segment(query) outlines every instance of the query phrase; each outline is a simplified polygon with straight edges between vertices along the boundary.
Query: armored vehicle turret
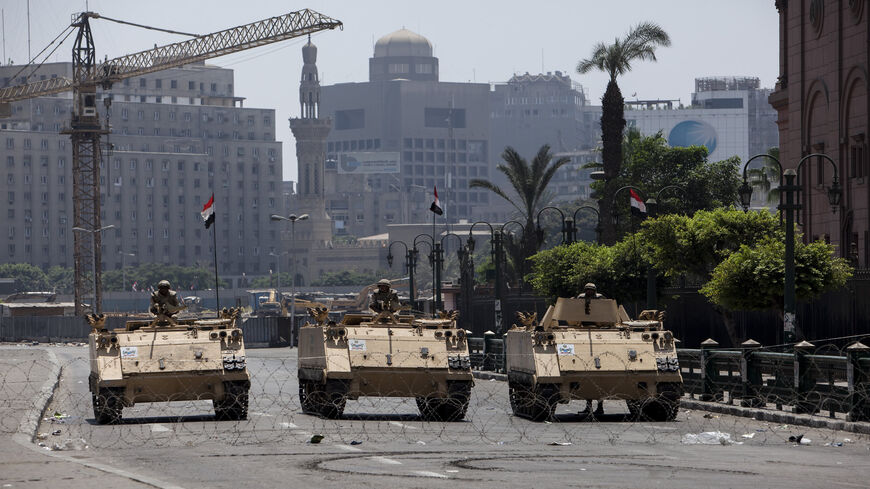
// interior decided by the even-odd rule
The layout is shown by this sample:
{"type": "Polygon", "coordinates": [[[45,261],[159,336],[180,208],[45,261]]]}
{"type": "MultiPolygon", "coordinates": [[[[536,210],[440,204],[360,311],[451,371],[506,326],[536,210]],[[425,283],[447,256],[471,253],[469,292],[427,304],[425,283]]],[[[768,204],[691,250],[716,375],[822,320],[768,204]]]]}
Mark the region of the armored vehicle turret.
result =
{"type": "Polygon", "coordinates": [[[105,327],[106,317],[93,315],[86,317],[92,329],[89,335],[89,345],[91,370],[89,381],[95,419],[100,424],[119,422],[122,417],[122,409],[138,403],[211,399],[218,419],[239,420],[247,418],[250,377],[248,372],[242,330],[235,325],[240,311],[236,309],[224,310],[219,318],[210,319],[194,318],[174,318],[161,314],[151,320],[127,321],[125,327],[110,330],[105,327]]]}
{"type": "Polygon", "coordinates": [[[549,307],[542,320],[538,321],[535,314],[521,315],[522,324],[508,331],[506,339],[506,368],[508,376],[510,401],[514,414],[539,421],[551,418],[557,404],[581,399],[590,400],[616,399],[624,400],[633,416],[656,421],[674,420],[682,393],[682,382],[673,334],[663,329],[663,313],[656,311],[643,311],[638,320],[631,320],[622,307],[613,300],[598,298],[559,298],[555,305],[549,307]]]}
{"type": "Polygon", "coordinates": [[[394,397],[414,397],[423,419],[438,421],[460,420],[465,417],[473,381],[466,332],[456,325],[456,313],[442,313],[441,318],[421,319],[387,310],[379,313],[346,314],[339,323],[328,321],[326,307],[308,310],[316,320],[299,329],[299,389],[303,412],[336,419],[342,415],[347,400],[367,396],[394,397]]]}

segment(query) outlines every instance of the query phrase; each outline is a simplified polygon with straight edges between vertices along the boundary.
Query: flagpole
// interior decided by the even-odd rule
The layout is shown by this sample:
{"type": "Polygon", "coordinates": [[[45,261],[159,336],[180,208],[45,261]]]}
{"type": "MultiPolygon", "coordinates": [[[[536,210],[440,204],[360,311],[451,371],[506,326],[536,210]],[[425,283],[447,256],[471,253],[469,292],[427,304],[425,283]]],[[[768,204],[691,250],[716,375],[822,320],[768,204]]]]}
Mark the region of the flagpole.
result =
{"type": "MultiPolygon", "coordinates": [[[[217,255],[216,234],[217,236],[216,227],[216,214],[212,223],[213,231],[213,243],[214,265],[215,281],[216,303],[217,305],[216,310],[217,318],[220,319],[220,310],[219,287],[219,283],[218,266],[217,255]]],[[[214,199],[214,192],[212,197],[214,199]]]]}

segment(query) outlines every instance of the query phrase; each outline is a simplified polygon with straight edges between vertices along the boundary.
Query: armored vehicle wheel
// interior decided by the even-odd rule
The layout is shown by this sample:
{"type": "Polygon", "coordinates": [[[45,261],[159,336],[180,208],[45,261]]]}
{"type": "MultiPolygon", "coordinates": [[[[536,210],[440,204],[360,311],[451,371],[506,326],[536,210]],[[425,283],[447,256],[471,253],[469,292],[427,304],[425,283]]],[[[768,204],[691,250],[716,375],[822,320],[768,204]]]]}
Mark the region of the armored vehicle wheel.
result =
{"type": "Polygon", "coordinates": [[[122,418],[123,398],[123,389],[101,388],[97,393],[92,395],[93,408],[95,420],[99,424],[114,424],[120,422],[122,418]]]}
{"type": "Polygon", "coordinates": [[[342,416],[346,403],[348,386],[346,381],[331,379],[333,380],[327,380],[326,384],[321,384],[315,381],[301,381],[300,388],[300,400],[304,414],[314,414],[325,418],[334,419],[339,418],[342,416]]]}
{"type": "Polygon", "coordinates": [[[428,421],[459,421],[465,418],[467,411],[472,385],[472,381],[448,381],[448,397],[444,398],[430,397],[420,397],[416,398],[417,405],[422,417],[428,421]]]}
{"type": "Polygon", "coordinates": [[[667,384],[663,383],[658,385],[659,394],[655,397],[639,401],[627,401],[628,407],[633,418],[648,421],[654,421],[658,422],[669,421],[673,421],[676,417],[679,410],[681,392],[681,388],[680,384],[667,384]]]}
{"type": "Polygon", "coordinates": [[[248,381],[224,382],[225,396],[223,400],[213,400],[216,418],[220,420],[242,420],[247,419],[249,399],[249,390],[250,384],[248,381]]]}
{"type": "Polygon", "coordinates": [[[509,395],[512,408],[515,415],[527,418],[538,423],[552,418],[559,399],[559,390],[557,385],[545,384],[537,384],[531,389],[525,385],[513,382],[509,382],[509,395]]]}

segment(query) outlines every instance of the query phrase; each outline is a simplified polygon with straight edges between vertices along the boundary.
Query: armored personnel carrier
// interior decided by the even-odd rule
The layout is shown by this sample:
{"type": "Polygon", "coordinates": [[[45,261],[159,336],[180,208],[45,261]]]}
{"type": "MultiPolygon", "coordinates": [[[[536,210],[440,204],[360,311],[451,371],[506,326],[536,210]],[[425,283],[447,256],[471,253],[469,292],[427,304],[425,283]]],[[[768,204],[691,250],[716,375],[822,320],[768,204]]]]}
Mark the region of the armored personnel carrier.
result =
{"type": "Polygon", "coordinates": [[[137,403],[212,399],[217,419],[228,420],[241,420],[247,417],[250,376],[247,370],[242,330],[235,325],[240,311],[236,309],[224,309],[219,318],[173,318],[162,314],[151,320],[127,321],[125,327],[109,330],[105,327],[106,319],[104,315],[89,315],[87,319],[92,329],[89,335],[89,345],[91,370],[89,381],[95,419],[100,424],[120,422],[123,408],[137,403]]]}
{"type": "Polygon", "coordinates": [[[440,318],[426,319],[390,312],[345,314],[339,323],[327,320],[327,308],[308,309],[315,320],[299,329],[299,368],[298,373],[300,396],[303,412],[329,418],[341,417],[348,399],[354,400],[361,396],[414,397],[423,419],[435,421],[453,421],[465,418],[473,381],[466,332],[456,325],[456,313],[442,313],[440,318]]]}
{"type": "Polygon", "coordinates": [[[682,381],[672,333],[663,329],[663,314],[656,311],[643,311],[638,320],[631,320],[621,306],[609,299],[559,298],[539,323],[535,314],[519,315],[523,324],[509,329],[506,339],[506,368],[508,376],[510,401],[514,414],[537,421],[551,418],[557,404],[579,399],[592,400],[615,399],[625,400],[632,415],[643,419],[659,421],[674,420],[682,393],[682,381]]]}

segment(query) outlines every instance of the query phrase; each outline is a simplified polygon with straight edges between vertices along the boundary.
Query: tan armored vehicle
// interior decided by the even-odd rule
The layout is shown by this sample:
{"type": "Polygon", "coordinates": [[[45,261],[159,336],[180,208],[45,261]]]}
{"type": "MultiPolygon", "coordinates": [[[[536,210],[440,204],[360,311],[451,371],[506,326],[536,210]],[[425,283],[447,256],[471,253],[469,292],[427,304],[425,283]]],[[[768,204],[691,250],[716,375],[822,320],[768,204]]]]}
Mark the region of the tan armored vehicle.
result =
{"type": "Polygon", "coordinates": [[[418,319],[412,316],[390,312],[345,314],[339,324],[328,320],[326,307],[308,311],[317,320],[300,328],[299,341],[299,371],[300,398],[303,412],[330,418],[341,417],[347,399],[357,399],[361,396],[414,397],[423,419],[437,421],[461,420],[465,417],[473,381],[468,347],[464,330],[457,327],[455,313],[444,313],[438,319],[418,319]]]}
{"type": "Polygon", "coordinates": [[[508,331],[505,344],[510,401],[514,414],[539,421],[552,417],[557,404],[579,399],[592,400],[615,399],[625,400],[632,416],[657,421],[674,420],[682,393],[682,381],[672,333],[663,329],[663,314],[656,311],[643,311],[638,320],[630,320],[624,309],[609,299],[559,298],[554,306],[550,306],[540,323],[534,314],[519,316],[523,324],[508,331]]]}
{"type": "Polygon", "coordinates": [[[152,320],[127,321],[125,328],[110,330],[105,328],[106,317],[102,315],[86,317],[92,329],[89,339],[91,373],[89,379],[95,419],[99,424],[114,423],[121,420],[123,408],[132,406],[137,403],[212,399],[217,419],[240,420],[247,417],[250,376],[247,370],[242,330],[235,326],[240,311],[226,308],[218,319],[184,318],[176,319],[161,314],[152,320]]]}

